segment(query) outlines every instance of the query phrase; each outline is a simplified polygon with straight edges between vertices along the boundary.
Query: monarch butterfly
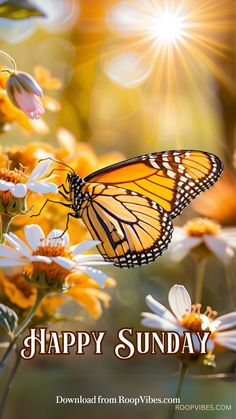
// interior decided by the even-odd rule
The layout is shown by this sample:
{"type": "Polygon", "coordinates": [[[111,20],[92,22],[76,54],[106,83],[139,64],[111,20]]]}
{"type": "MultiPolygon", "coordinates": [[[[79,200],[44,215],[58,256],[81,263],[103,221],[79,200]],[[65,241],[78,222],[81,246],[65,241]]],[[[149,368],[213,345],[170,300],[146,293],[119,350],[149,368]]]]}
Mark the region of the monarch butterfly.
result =
{"type": "Polygon", "coordinates": [[[167,248],[172,236],[173,228],[172,219],[179,215],[192,199],[215,183],[223,170],[223,164],[219,158],[208,152],[184,150],[170,151],[148,154],[126,160],[104,168],[93,173],[83,179],[70,168],[66,180],[68,191],[64,183],[58,188],[64,188],[59,193],[71,204],[61,203],[74,211],[68,213],[66,228],[67,229],[70,216],[82,219],[94,239],[101,241],[97,248],[106,261],[112,262],[115,266],[128,268],[149,263],[155,260],[167,248]]]}

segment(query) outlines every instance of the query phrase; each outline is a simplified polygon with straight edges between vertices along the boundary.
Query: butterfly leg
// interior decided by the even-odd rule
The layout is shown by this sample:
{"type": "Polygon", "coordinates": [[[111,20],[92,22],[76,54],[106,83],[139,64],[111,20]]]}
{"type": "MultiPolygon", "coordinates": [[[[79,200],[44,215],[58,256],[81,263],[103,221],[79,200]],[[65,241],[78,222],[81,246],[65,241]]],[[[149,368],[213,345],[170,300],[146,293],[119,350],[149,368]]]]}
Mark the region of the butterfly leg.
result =
{"type": "Polygon", "coordinates": [[[65,200],[70,201],[71,201],[71,198],[67,196],[70,194],[70,191],[67,191],[64,185],[65,184],[61,184],[58,188],[58,189],[63,188],[63,191],[66,193],[61,192],[60,190],[58,191],[59,193],[65,200]]]}
{"type": "Polygon", "coordinates": [[[31,217],[35,217],[40,215],[45,207],[49,202],[52,203],[56,203],[62,205],[66,207],[72,208],[72,205],[63,203],[59,201],[55,201],[50,199],[47,199],[44,203],[40,210],[37,214],[31,215],[31,217]]]}
{"type": "Polygon", "coordinates": [[[70,217],[76,218],[80,218],[78,214],[76,213],[68,213],[67,215],[67,219],[65,228],[61,235],[58,237],[56,238],[61,238],[66,232],[68,229],[69,225],[69,221],[70,217]]]}

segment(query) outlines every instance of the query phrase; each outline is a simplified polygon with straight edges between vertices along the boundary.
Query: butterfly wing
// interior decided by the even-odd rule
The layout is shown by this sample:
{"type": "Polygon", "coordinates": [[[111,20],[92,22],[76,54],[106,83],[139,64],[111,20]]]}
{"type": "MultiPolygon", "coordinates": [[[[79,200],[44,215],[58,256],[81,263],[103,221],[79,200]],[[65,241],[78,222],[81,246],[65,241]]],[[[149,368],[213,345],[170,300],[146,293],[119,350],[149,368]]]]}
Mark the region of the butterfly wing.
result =
{"type": "Polygon", "coordinates": [[[223,169],[223,164],[220,159],[213,154],[207,152],[197,151],[182,150],[178,151],[168,151],[157,153],[149,154],[127,160],[105,168],[93,173],[84,180],[90,182],[99,182],[104,184],[117,186],[131,190],[146,196],[160,205],[173,218],[180,214],[182,211],[198,194],[207,189],[217,181],[223,169]]]}
{"type": "Polygon", "coordinates": [[[171,239],[173,229],[171,219],[164,209],[155,202],[146,197],[126,189],[100,184],[86,183],[82,188],[82,193],[86,198],[81,206],[79,213],[86,226],[95,240],[99,240],[101,244],[97,246],[106,261],[110,261],[115,265],[121,267],[133,267],[145,264],[155,260],[167,247],[171,239]]]}

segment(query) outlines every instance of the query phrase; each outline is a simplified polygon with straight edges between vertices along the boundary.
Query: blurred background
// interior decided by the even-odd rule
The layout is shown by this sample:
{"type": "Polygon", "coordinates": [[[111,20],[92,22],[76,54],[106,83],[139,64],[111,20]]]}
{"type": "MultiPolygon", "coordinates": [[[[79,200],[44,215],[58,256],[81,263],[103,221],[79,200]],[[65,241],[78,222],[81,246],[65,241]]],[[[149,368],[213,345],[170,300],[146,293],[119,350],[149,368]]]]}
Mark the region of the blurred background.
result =
{"type": "MultiPolygon", "coordinates": [[[[31,2],[45,13],[46,17],[32,17],[20,20],[0,18],[0,47],[14,58],[19,69],[34,74],[35,67],[42,66],[51,71],[51,77],[60,80],[55,89],[43,89],[50,97],[48,105],[50,111],[45,114],[44,120],[28,131],[18,123],[8,124],[2,116],[1,147],[27,145],[35,141],[56,147],[62,128],[68,130],[78,144],[88,143],[96,156],[111,156],[100,160],[107,163],[149,152],[181,148],[206,150],[216,153],[225,162],[225,172],[217,188],[198,198],[177,221],[178,226],[197,215],[213,218],[225,226],[236,226],[235,132],[236,116],[235,52],[236,32],[235,18],[236,4],[235,0],[197,0],[181,1],[135,0],[131,1],[105,0],[35,0],[31,2]],[[162,29],[156,30],[155,16],[168,6],[174,13],[171,19],[161,21],[162,29]]],[[[164,255],[152,265],[133,270],[108,269],[117,282],[117,286],[108,292],[113,296],[110,305],[96,321],[81,307],[70,304],[68,310],[80,316],[82,320],[52,325],[52,330],[107,330],[103,357],[94,357],[92,346],[84,356],[56,357],[38,356],[28,362],[22,362],[11,389],[4,418],[92,418],[142,417],[146,414],[147,418],[170,417],[171,406],[132,407],[126,406],[68,406],[56,405],[56,395],[67,397],[102,395],[109,397],[120,395],[150,395],[156,397],[174,397],[179,366],[177,358],[161,356],[137,356],[127,361],[119,361],[113,354],[113,348],[117,340],[117,331],[125,325],[140,330],[140,313],[145,310],[145,295],[150,294],[166,305],[169,288],[176,283],[184,284],[193,296],[196,272],[190,256],[180,263],[172,262],[164,255]]],[[[200,412],[206,418],[235,418],[235,378],[235,355],[225,351],[216,354],[216,368],[193,363],[183,389],[182,402],[191,404],[232,403],[232,412],[200,412]]],[[[224,266],[212,256],[208,260],[203,292],[202,306],[210,305],[221,314],[231,311],[226,291],[224,266]]],[[[175,417],[198,417],[199,413],[176,412],[175,417]]],[[[2,56],[0,64],[9,65],[2,56]]],[[[235,266],[231,272],[234,278],[235,266]]],[[[84,170],[89,173],[89,167],[84,170]]]]}

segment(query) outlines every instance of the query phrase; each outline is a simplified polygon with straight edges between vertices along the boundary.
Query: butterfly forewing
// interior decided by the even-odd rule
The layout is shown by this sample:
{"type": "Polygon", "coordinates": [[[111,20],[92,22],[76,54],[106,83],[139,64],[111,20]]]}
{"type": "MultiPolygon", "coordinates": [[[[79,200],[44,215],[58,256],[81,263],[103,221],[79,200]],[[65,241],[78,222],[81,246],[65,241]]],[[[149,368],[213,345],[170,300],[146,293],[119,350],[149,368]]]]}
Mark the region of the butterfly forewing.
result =
{"type": "Polygon", "coordinates": [[[87,197],[81,206],[79,213],[93,238],[101,242],[98,248],[105,260],[113,262],[115,266],[124,267],[133,267],[145,264],[155,260],[167,247],[171,239],[173,228],[171,219],[165,210],[155,202],[148,198],[126,189],[112,186],[95,183],[86,183],[82,188],[82,194],[87,197]]]}
{"type": "Polygon", "coordinates": [[[180,214],[187,204],[200,193],[214,184],[219,177],[223,169],[223,165],[220,159],[213,154],[207,152],[197,151],[179,150],[181,151],[168,151],[150,154],[145,155],[124,161],[100,170],[88,176],[85,180],[87,182],[97,182],[124,188],[141,194],[156,202],[173,218],[180,214]]]}

